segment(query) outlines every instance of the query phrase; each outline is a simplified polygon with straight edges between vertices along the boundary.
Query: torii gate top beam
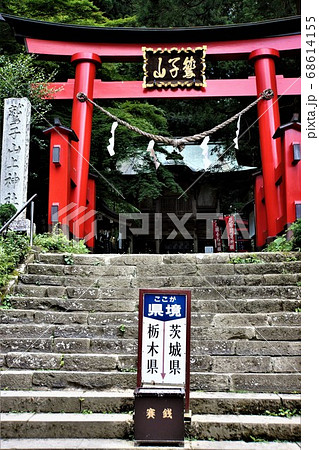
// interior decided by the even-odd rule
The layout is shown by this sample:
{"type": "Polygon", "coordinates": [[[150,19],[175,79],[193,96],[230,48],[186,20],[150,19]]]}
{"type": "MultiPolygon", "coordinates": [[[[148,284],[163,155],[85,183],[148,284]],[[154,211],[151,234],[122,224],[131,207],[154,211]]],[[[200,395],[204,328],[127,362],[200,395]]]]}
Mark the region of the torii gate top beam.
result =
{"type": "Polygon", "coordinates": [[[159,47],[169,45],[180,47],[207,45],[207,57],[211,59],[247,59],[251,52],[262,47],[275,48],[282,53],[293,52],[301,48],[301,21],[300,16],[251,23],[204,27],[176,28],[130,28],[118,27],[110,28],[60,24],[33,20],[2,14],[1,18],[7,22],[13,29],[17,40],[25,44],[28,52],[37,54],[49,59],[56,59],[68,61],[73,54],[79,52],[90,52],[98,54],[102,61],[141,61],[143,56],[142,45],[149,45],[159,47]]]}

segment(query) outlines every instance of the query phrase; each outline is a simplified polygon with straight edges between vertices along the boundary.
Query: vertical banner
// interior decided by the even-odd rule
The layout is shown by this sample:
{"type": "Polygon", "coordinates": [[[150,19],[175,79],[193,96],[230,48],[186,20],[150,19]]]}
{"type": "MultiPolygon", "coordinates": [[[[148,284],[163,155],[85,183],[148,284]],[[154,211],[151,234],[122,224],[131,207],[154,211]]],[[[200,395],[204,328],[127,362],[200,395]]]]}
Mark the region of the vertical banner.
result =
{"type": "Polygon", "coordinates": [[[222,236],[220,227],[217,220],[213,220],[212,222],[213,228],[213,236],[215,248],[216,252],[222,252],[222,236]]]}
{"type": "Polygon", "coordinates": [[[145,386],[177,386],[185,388],[187,405],[189,398],[190,354],[190,291],[168,291],[170,290],[140,290],[139,317],[139,337],[138,360],[138,387],[145,386]]]}
{"type": "Polygon", "coordinates": [[[232,214],[231,216],[225,216],[226,225],[228,240],[228,250],[232,252],[235,251],[236,251],[236,243],[235,224],[235,218],[232,214]]]}

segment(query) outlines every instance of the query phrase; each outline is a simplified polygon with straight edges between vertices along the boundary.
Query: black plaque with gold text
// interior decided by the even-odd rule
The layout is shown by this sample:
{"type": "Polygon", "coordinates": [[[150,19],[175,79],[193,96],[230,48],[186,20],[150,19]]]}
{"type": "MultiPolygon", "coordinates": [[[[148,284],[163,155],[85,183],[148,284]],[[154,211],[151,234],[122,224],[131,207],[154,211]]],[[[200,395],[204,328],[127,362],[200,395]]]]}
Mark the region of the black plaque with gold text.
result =
{"type": "Polygon", "coordinates": [[[143,47],[144,64],[143,67],[144,74],[143,83],[143,88],[182,87],[193,87],[197,88],[206,86],[206,78],[205,74],[206,64],[205,59],[207,46],[203,45],[202,47],[190,48],[177,48],[165,49],[159,48],[155,49],[151,48],[143,47]]]}

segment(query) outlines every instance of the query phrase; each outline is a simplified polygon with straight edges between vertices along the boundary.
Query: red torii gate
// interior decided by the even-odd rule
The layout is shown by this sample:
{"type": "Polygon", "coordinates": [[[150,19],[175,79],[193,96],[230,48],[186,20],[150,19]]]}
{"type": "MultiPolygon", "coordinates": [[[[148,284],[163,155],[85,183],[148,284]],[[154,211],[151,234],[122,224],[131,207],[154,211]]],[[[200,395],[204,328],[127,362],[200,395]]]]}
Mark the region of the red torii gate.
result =
{"type": "MultiPolygon", "coordinates": [[[[95,208],[94,187],[94,180],[89,180],[89,162],[93,107],[89,102],[80,102],[76,96],[79,92],[84,92],[88,98],[111,99],[194,98],[215,97],[256,96],[266,89],[273,89],[274,97],[270,100],[260,100],[257,107],[258,113],[262,167],[262,179],[258,179],[259,196],[256,203],[257,231],[257,246],[261,246],[282,231],[287,222],[285,192],[280,186],[283,175],[284,159],[280,139],[272,139],[280,124],[278,95],[301,95],[301,78],[285,78],[280,75],[276,75],[275,62],[280,56],[287,56],[301,49],[300,16],[254,23],[223,26],[166,29],[138,28],[107,28],[66,25],[30,20],[3,14],[3,18],[13,28],[16,38],[24,43],[28,52],[36,54],[47,59],[55,59],[72,62],[75,66],[75,79],[60,83],[51,83],[48,87],[61,88],[53,97],[57,100],[73,99],[71,130],[67,130],[67,135],[75,134],[71,148],[71,156],[69,174],[71,185],[69,202],[81,210],[95,208]],[[155,48],[183,48],[207,45],[206,58],[213,60],[249,60],[254,64],[256,76],[242,79],[207,80],[207,86],[196,89],[143,89],[142,81],[106,82],[95,79],[96,67],[103,62],[142,61],[143,55],[142,47],[146,45],[155,48]],[[88,190],[91,194],[88,199],[88,190]]],[[[65,193],[70,187],[65,185],[62,203],[57,189],[61,192],[51,178],[50,185],[49,224],[52,224],[52,209],[53,203],[59,209],[63,205],[65,210],[65,193]]],[[[84,237],[94,219],[92,215],[77,222],[81,224],[73,231],[79,239],[84,237]]],[[[294,201],[300,201],[300,187],[298,192],[294,201]]],[[[54,146],[54,140],[51,134],[51,153],[54,146]]],[[[58,163],[50,161],[59,170],[58,163]]],[[[288,150],[290,144],[284,143],[288,150]]],[[[87,243],[92,247],[94,241],[87,243]]],[[[63,222],[63,218],[59,216],[59,221],[63,222]]]]}

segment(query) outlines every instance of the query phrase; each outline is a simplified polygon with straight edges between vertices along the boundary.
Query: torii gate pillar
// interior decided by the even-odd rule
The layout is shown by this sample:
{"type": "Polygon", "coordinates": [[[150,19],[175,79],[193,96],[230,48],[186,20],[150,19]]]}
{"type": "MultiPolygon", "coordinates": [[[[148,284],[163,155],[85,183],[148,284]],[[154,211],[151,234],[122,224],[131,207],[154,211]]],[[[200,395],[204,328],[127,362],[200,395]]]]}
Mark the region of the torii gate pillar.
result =
{"type": "Polygon", "coordinates": [[[266,89],[272,89],[274,95],[272,99],[268,100],[261,100],[257,106],[259,122],[259,127],[260,145],[262,165],[265,203],[266,207],[268,235],[267,241],[273,240],[277,234],[281,232],[283,227],[283,204],[282,191],[278,174],[280,169],[281,157],[281,146],[279,141],[271,138],[280,125],[280,120],[276,79],[275,60],[280,56],[277,50],[269,48],[261,48],[263,49],[254,50],[250,55],[249,59],[254,62],[256,78],[257,95],[266,89]]]}
{"type": "MultiPolygon", "coordinates": [[[[88,102],[82,102],[76,97],[79,92],[84,92],[91,100],[93,97],[93,90],[96,71],[96,66],[101,63],[101,59],[97,54],[88,52],[82,52],[72,55],[71,62],[76,65],[75,74],[71,127],[79,138],[79,141],[73,145],[71,153],[71,178],[72,182],[71,197],[70,201],[76,204],[81,212],[87,205],[87,195],[91,138],[93,110],[93,105],[88,102]]],[[[85,221],[75,217],[73,223],[77,221],[76,233],[76,237],[81,239],[85,237],[85,221]]]]}

